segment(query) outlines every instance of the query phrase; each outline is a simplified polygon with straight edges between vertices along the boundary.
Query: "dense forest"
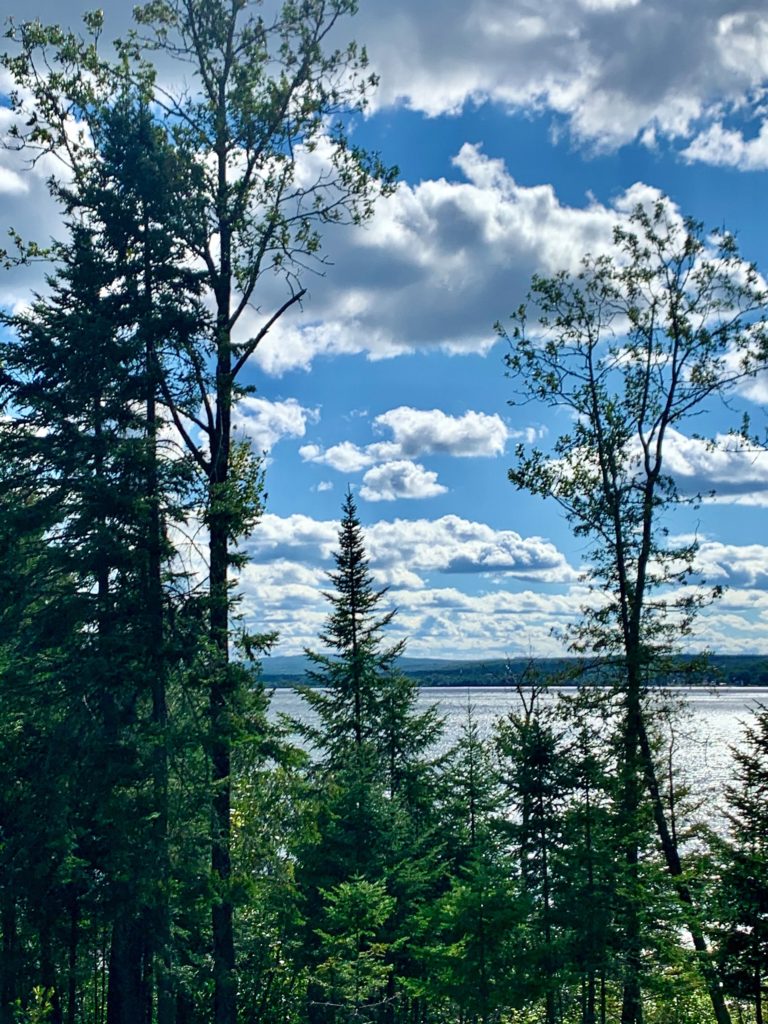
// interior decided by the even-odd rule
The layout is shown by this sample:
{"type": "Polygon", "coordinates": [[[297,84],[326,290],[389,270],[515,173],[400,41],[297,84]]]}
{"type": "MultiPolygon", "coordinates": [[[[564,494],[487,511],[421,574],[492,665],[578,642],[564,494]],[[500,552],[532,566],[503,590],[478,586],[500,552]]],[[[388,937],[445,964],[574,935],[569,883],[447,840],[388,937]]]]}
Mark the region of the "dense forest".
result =
{"type": "Polygon", "coordinates": [[[763,1021],[768,945],[768,710],[758,711],[737,753],[720,824],[677,777],[665,727],[673,710],[658,684],[683,671],[675,650],[701,607],[718,594],[697,582],[695,543],[670,543],[662,517],[681,498],[663,462],[666,435],[765,363],[765,298],[756,269],[741,263],[732,236],[670,221],[663,201],[615,231],[616,259],[585,256],[582,273],[533,280],[534,330],[523,308],[503,327],[513,401],[539,400],[573,410],[573,430],[548,452],[518,448],[510,484],[558,503],[575,533],[593,546],[589,582],[594,598],[566,642],[573,658],[599,666],[593,681],[543,702],[548,677],[531,665],[516,678],[521,705],[481,738],[470,705],[459,742],[438,756],[443,725],[437,712],[417,709],[418,682],[402,672],[403,645],[387,640],[395,611],[371,572],[354,494],[347,492],[327,591],[328,613],[301,690],[308,716],[275,723],[258,663],[275,642],[267,609],[255,632],[237,602],[242,545],[263,512],[265,462],[232,429],[245,365],[275,324],[303,300],[306,269],[321,262],[324,226],[364,222],[397,173],[348,138],[344,127],[375,85],[362,48],[332,49],[335,22],[355,9],[352,0],[288,0],[270,23],[241,0],[154,0],[136,10],[136,29],[103,57],[101,14],[87,15],[85,37],[33,22],[11,27],[2,66],[19,88],[11,97],[14,143],[34,161],[54,151],[66,171],[49,183],[62,215],[62,238],[47,248],[17,237],[7,267],[45,260],[48,286],[22,310],[2,313],[0,381],[0,1024],[324,1024],[365,1021],[387,1024],[685,1024],[763,1021]],[[297,150],[322,155],[313,178],[297,161],[297,150]],[[168,84],[177,61],[189,86],[175,94],[168,84]],[[239,328],[256,306],[263,318],[252,334],[239,328]]]}

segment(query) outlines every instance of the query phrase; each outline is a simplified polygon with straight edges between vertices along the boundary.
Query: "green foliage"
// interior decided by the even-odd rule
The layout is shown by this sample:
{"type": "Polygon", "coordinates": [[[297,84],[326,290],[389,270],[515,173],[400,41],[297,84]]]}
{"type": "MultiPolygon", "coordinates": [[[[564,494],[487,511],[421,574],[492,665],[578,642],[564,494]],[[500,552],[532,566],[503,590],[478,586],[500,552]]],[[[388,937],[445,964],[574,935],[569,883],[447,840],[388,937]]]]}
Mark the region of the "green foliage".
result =
{"type": "Polygon", "coordinates": [[[652,209],[636,208],[628,227],[614,229],[615,256],[585,256],[580,273],[534,278],[530,299],[540,309],[539,325],[529,331],[524,306],[512,317],[513,329],[497,328],[510,345],[506,366],[519,394],[512,404],[533,399],[571,411],[572,427],[556,440],[551,453],[518,445],[516,465],[508,475],[515,486],[558,501],[577,535],[594,539],[590,575],[609,601],[584,609],[584,624],[573,639],[573,650],[610,654],[630,644],[646,652],[684,634],[706,593],[675,590],[673,586],[692,577],[696,545],[669,545],[667,514],[684,499],[665,465],[665,447],[672,431],[680,429],[703,404],[725,393],[754,371],[766,342],[766,299],[757,270],[741,261],[732,235],[720,233],[705,239],[701,224],[677,219],[662,199],[652,209]]]}
{"type": "Polygon", "coordinates": [[[719,592],[700,586],[680,586],[695,582],[696,543],[670,544],[670,519],[676,506],[699,499],[682,495],[667,467],[666,448],[675,431],[681,430],[705,405],[724,396],[761,364],[768,336],[767,296],[756,268],[741,261],[732,235],[717,233],[706,239],[701,224],[678,218],[664,199],[649,208],[636,207],[628,226],[615,228],[613,254],[583,258],[581,272],[534,278],[531,295],[540,312],[538,326],[529,331],[523,305],[512,318],[512,332],[497,328],[509,343],[508,372],[518,390],[514,403],[536,400],[569,413],[570,428],[556,439],[550,451],[520,446],[509,479],[517,487],[559,503],[575,535],[592,541],[588,577],[599,597],[586,606],[569,640],[573,653],[615,659],[624,706],[622,730],[620,815],[628,873],[622,914],[626,963],[622,1012],[623,1024],[641,1022],[642,890],[638,842],[644,791],[648,794],[666,864],[683,907],[718,1023],[727,1024],[730,1018],[683,869],[679,849],[659,783],[643,696],[664,656],[688,633],[697,610],[719,592]]]}
{"type": "MultiPolygon", "coordinates": [[[[378,754],[376,748],[380,740],[380,709],[382,701],[389,700],[392,717],[395,697],[386,697],[389,684],[402,689],[394,669],[395,661],[402,652],[404,644],[385,645],[383,633],[394,617],[394,609],[382,613],[379,609],[387,590],[374,588],[354,499],[350,490],[345,499],[339,533],[339,549],[334,555],[336,569],[328,575],[334,589],[327,594],[331,610],[320,639],[329,653],[306,652],[314,667],[308,674],[310,681],[322,689],[302,688],[301,695],[320,720],[317,727],[295,722],[296,727],[309,743],[321,750],[325,766],[348,768],[354,756],[362,768],[378,754]]],[[[404,693],[406,710],[413,702],[415,692],[406,685],[404,693]]]]}
{"type": "Polygon", "coordinates": [[[386,984],[393,967],[386,962],[387,946],[380,938],[384,927],[394,908],[394,899],[388,895],[384,881],[369,881],[359,876],[354,877],[322,893],[324,905],[324,927],[315,929],[320,945],[320,961],[315,972],[323,1007],[333,1009],[333,1019],[340,1021],[354,1020],[371,1021],[380,1019],[381,1008],[386,999],[386,984]]]}
{"type": "Polygon", "coordinates": [[[762,1014],[768,987],[766,964],[768,960],[768,787],[768,709],[760,705],[749,725],[745,727],[743,746],[733,750],[734,775],[726,790],[729,829],[727,837],[717,839],[715,845],[716,861],[714,867],[718,880],[713,911],[718,924],[718,954],[724,980],[731,994],[750,1003],[762,1014]]]}

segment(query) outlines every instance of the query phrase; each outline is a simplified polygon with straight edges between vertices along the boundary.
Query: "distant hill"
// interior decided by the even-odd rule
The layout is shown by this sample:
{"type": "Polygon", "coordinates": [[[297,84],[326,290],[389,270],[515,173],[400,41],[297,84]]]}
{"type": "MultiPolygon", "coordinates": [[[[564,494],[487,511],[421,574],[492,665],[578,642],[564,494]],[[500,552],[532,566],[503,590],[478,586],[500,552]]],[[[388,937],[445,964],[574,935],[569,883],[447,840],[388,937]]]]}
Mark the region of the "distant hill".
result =
{"type": "MultiPolygon", "coordinates": [[[[553,677],[570,678],[577,674],[580,663],[586,668],[586,663],[573,658],[513,659],[508,661],[503,659],[471,660],[403,657],[398,663],[399,668],[422,686],[450,686],[454,687],[515,685],[527,670],[542,680],[553,677]]],[[[702,670],[691,656],[680,656],[674,659],[661,682],[668,685],[768,686],[768,655],[713,655],[702,670]]],[[[266,685],[280,687],[301,684],[311,663],[305,655],[286,656],[276,655],[262,660],[262,679],[266,685]]],[[[600,666],[593,663],[590,678],[594,681],[600,674],[600,666]]]]}

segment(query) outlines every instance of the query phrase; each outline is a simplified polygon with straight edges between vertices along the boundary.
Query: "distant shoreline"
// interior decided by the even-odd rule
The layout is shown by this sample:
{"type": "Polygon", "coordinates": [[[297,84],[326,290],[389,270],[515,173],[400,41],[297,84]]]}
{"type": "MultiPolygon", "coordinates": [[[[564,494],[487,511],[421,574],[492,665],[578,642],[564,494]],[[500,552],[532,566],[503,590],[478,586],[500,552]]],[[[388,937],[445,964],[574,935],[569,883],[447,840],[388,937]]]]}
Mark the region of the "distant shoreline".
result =
{"type": "MultiPolygon", "coordinates": [[[[572,658],[457,660],[439,659],[401,658],[397,668],[422,687],[515,687],[529,675],[529,681],[569,686],[610,684],[606,677],[611,671],[609,663],[572,658]]],[[[654,685],[671,686],[764,688],[768,686],[768,655],[680,655],[669,659],[652,681],[654,685]]],[[[264,658],[260,679],[266,687],[279,689],[308,684],[306,678],[311,662],[303,655],[264,658]]]]}

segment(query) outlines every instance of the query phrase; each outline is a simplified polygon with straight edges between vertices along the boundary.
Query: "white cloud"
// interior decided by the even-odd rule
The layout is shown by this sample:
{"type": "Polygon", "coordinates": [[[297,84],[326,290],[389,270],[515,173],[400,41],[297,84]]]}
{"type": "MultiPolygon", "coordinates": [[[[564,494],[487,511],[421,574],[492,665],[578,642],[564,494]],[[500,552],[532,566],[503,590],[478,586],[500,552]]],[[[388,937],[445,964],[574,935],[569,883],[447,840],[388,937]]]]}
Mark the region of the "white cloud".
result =
{"type": "Polygon", "coordinates": [[[768,451],[755,447],[749,442],[734,436],[720,434],[715,437],[712,444],[698,438],[689,437],[677,431],[672,431],[668,434],[665,449],[665,470],[674,477],[679,487],[686,493],[699,493],[705,496],[714,490],[717,502],[760,505],[768,503],[768,451]]]}
{"type": "Polygon", "coordinates": [[[393,433],[394,441],[376,442],[362,447],[346,440],[324,450],[316,444],[303,445],[298,451],[304,461],[327,465],[342,473],[354,473],[378,463],[412,459],[427,454],[443,454],[458,457],[493,457],[503,453],[510,431],[500,416],[469,411],[461,416],[451,416],[438,409],[422,410],[401,406],[377,416],[372,423],[375,430],[389,429],[393,433]]]}
{"type": "Polygon", "coordinates": [[[653,4],[628,0],[549,0],[535,6],[527,0],[515,0],[502,4],[495,0],[393,0],[388,5],[365,5],[357,22],[382,83],[374,102],[379,108],[397,103],[433,116],[489,101],[514,110],[549,110],[563,117],[577,140],[608,149],[640,137],[647,142],[659,136],[687,137],[693,124],[718,115],[724,104],[742,105],[768,76],[768,14],[758,5],[730,0],[702,4],[694,0],[659,0],[653,4]]]}
{"type": "Polygon", "coordinates": [[[29,183],[16,172],[6,167],[0,166],[0,192],[9,195],[15,195],[24,194],[29,191],[29,183]]]}
{"type": "Polygon", "coordinates": [[[768,547],[760,544],[736,545],[707,540],[701,543],[696,558],[697,567],[708,583],[762,590],[768,590],[768,547]]]}
{"type": "Polygon", "coordinates": [[[713,124],[697,135],[681,154],[690,162],[702,162],[717,166],[733,167],[743,171],[768,170],[768,122],[763,122],[756,136],[747,139],[741,131],[726,128],[720,123],[713,124]]]}
{"type": "MultiPolygon", "coordinates": [[[[375,580],[391,587],[385,602],[397,610],[390,638],[407,638],[410,655],[457,657],[545,656],[565,653],[561,634],[580,620],[582,608],[596,599],[554,545],[539,537],[526,538],[452,515],[436,519],[377,521],[363,530],[375,580]],[[456,586],[439,584],[432,574],[469,571],[484,574],[494,565],[500,580],[529,580],[549,584],[544,591],[491,586],[485,591],[468,593],[456,586]]],[[[338,521],[319,522],[301,515],[282,517],[267,513],[247,544],[252,559],[240,573],[241,608],[246,618],[280,632],[279,653],[299,653],[305,646],[316,647],[328,612],[326,574],[337,546],[338,521]]],[[[686,649],[712,648],[721,653],[751,653],[764,648],[768,621],[768,547],[759,545],[734,546],[707,539],[701,543],[699,563],[709,583],[726,583],[732,588],[701,615],[686,649]]],[[[689,585],[686,595],[698,589],[689,585]]]]}
{"type": "MultiPolygon", "coordinates": [[[[362,5],[358,17],[344,20],[337,28],[337,41],[353,36],[364,43],[382,83],[373,98],[375,108],[403,105],[433,116],[492,101],[512,110],[539,111],[545,108],[564,118],[577,138],[599,146],[616,146],[644,134],[686,135],[694,121],[713,116],[724,104],[743,105],[768,77],[768,14],[761,4],[743,0],[657,0],[653,3],[628,0],[507,0],[393,0],[362,5]]],[[[78,25],[82,10],[66,3],[48,6],[41,0],[34,13],[44,19],[78,25]]],[[[125,31],[126,11],[108,3],[105,39],[125,31]]],[[[30,14],[20,0],[9,0],[4,12],[21,20],[30,14]]]]}
{"type": "Polygon", "coordinates": [[[437,474],[424,468],[421,464],[402,459],[381,464],[367,471],[363,478],[363,484],[359,492],[362,499],[369,501],[390,501],[400,499],[421,499],[433,497],[446,493],[447,488],[437,482],[437,474]]]}
{"type": "MultiPolygon", "coordinates": [[[[590,198],[582,207],[564,205],[551,185],[524,186],[517,183],[501,160],[485,155],[478,145],[465,144],[453,160],[464,181],[427,180],[415,185],[402,184],[394,195],[378,203],[372,220],[362,228],[327,234],[327,252],[334,265],[333,279],[313,281],[306,305],[311,314],[294,311],[276,325],[253,356],[263,371],[277,376],[293,368],[308,369],[315,358],[364,353],[371,359],[382,359],[424,348],[437,348],[450,354],[487,353],[498,342],[492,323],[512,311],[527,294],[533,272],[551,274],[561,270],[577,270],[585,253],[611,252],[614,225],[626,222],[635,205],[658,200],[660,191],[641,183],[634,184],[605,205],[590,198]]],[[[243,334],[251,333],[254,325],[243,324],[243,334]]]]}
{"type": "MultiPolygon", "coordinates": [[[[550,635],[553,622],[563,626],[576,619],[587,594],[583,587],[572,585],[577,577],[554,546],[541,538],[522,538],[512,531],[496,531],[484,524],[449,516],[438,519],[379,521],[363,528],[375,581],[391,586],[386,606],[398,608],[391,638],[409,638],[409,654],[479,657],[508,654],[562,653],[562,646],[550,635]],[[452,586],[437,586],[426,583],[426,577],[435,572],[487,572],[491,566],[513,578],[563,582],[570,587],[566,593],[509,592],[495,587],[488,593],[469,595],[452,586]]],[[[329,607],[323,596],[337,543],[338,521],[318,522],[300,514],[283,518],[267,513],[246,544],[251,559],[240,575],[241,609],[246,617],[280,631],[280,653],[299,653],[305,646],[316,647],[329,607]]]]}
{"type": "Polygon", "coordinates": [[[233,411],[232,420],[233,430],[249,438],[257,450],[270,451],[277,442],[286,437],[302,437],[306,434],[307,422],[316,422],[319,415],[318,410],[304,408],[294,399],[273,402],[260,397],[246,396],[238,401],[233,411]]]}
{"type": "Polygon", "coordinates": [[[376,417],[374,427],[391,429],[395,444],[404,458],[411,458],[430,453],[438,453],[461,457],[495,456],[503,453],[510,432],[500,416],[470,411],[461,416],[450,416],[438,409],[420,410],[405,406],[400,406],[376,417]]]}
{"type": "Polygon", "coordinates": [[[437,519],[379,521],[366,532],[367,543],[375,564],[391,565],[401,562],[420,572],[472,573],[497,572],[514,575],[519,578],[551,582],[574,582],[578,576],[554,545],[539,536],[524,538],[515,531],[494,529],[486,524],[474,522],[454,515],[448,515],[437,519]]]}
{"type": "Polygon", "coordinates": [[[334,521],[319,521],[301,513],[282,518],[267,512],[260,520],[258,526],[244,546],[255,563],[272,562],[287,559],[317,565],[330,560],[332,553],[337,548],[338,523],[334,521]]]}
{"type": "Polygon", "coordinates": [[[314,444],[302,446],[299,450],[299,454],[304,461],[325,465],[343,473],[355,473],[380,461],[399,454],[399,449],[392,445],[371,445],[361,448],[352,442],[344,441],[325,450],[314,444]]]}
{"type": "MultiPolygon", "coordinates": [[[[447,515],[436,519],[380,520],[363,528],[373,571],[390,574],[401,566],[423,576],[432,573],[498,573],[521,579],[550,583],[574,583],[579,576],[554,544],[538,536],[524,538],[515,531],[501,530],[454,515],[447,515]]],[[[285,559],[298,560],[316,567],[328,564],[337,545],[338,522],[318,521],[303,515],[282,517],[267,512],[245,545],[254,563],[265,564],[285,559]]]]}

